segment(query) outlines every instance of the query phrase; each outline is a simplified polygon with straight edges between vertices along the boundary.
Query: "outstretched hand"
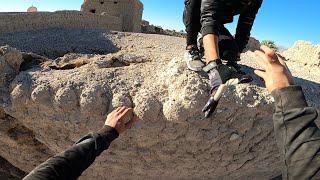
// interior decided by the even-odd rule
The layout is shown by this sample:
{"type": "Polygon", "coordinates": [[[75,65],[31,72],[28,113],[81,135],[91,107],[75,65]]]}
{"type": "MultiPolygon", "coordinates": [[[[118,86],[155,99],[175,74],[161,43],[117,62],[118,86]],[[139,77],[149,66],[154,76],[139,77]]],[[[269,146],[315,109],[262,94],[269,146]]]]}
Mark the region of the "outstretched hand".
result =
{"type": "Polygon", "coordinates": [[[255,69],[254,73],[265,80],[266,87],[270,94],[273,90],[279,89],[292,85],[294,85],[294,81],[292,76],[286,64],[273,50],[268,47],[262,44],[261,49],[263,51],[255,51],[255,53],[258,57],[256,61],[258,65],[259,65],[266,71],[256,70],[255,69]]]}
{"type": "Polygon", "coordinates": [[[222,60],[218,60],[219,65],[215,68],[212,69],[208,71],[208,75],[210,80],[211,90],[211,96],[202,110],[205,114],[205,117],[208,118],[213,114],[218,104],[220,99],[227,88],[229,86],[235,85],[243,83],[248,83],[252,81],[252,77],[250,75],[246,75],[238,73],[237,70],[230,66],[225,65],[220,62],[222,60]]]}
{"type": "Polygon", "coordinates": [[[138,117],[134,115],[133,110],[133,108],[123,107],[118,107],[118,108],[111,112],[107,117],[106,122],[105,120],[105,125],[107,125],[116,129],[119,134],[123,133],[124,132],[128,129],[130,129],[135,122],[138,121],[138,117]]]}

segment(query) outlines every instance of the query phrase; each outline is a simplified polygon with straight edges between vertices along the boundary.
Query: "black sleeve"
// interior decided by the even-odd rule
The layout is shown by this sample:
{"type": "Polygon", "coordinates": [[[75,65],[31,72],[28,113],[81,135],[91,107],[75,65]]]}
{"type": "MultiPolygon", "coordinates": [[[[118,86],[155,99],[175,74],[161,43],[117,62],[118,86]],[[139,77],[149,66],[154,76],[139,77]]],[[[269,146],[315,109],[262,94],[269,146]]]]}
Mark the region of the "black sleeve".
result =
{"type": "Polygon", "coordinates": [[[209,34],[219,35],[219,32],[222,25],[221,18],[222,17],[223,17],[224,8],[224,4],[223,0],[202,0],[201,7],[201,21],[202,27],[201,32],[202,30],[202,36],[209,34]]]}
{"type": "Polygon", "coordinates": [[[273,119],[275,131],[275,136],[283,161],[283,171],[282,169],[283,179],[318,179],[320,172],[320,131],[314,121],[318,118],[318,113],[316,108],[308,107],[304,95],[300,86],[290,86],[282,89],[273,91],[272,94],[275,100],[276,110],[273,119]]]}
{"type": "Polygon", "coordinates": [[[253,1],[253,3],[248,6],[245,11],[241,13],[238,22],[236,32],[235,39],[237,43],[239,48],[239,52],[242,52],[245,48],[247,44],[250,37],[252,27],[257,13],[262,4],[262,0],[255,0],[257,1],[253,1]]]}
{"type": "Polygon", "coordinates": [[[37,167],[26,176],[23,180],[74,180],[78,178],[82,173],[85,170],[94,162],[95,158],[101,154],[105,150],[109,147],[110,143],[119,136],[118,132],[113,128],[108,126],[104,126],[103,128],[96,133],[91,133],[83,137],[75,144],[71,147],[65,151],[49,159],[37,167]]]}

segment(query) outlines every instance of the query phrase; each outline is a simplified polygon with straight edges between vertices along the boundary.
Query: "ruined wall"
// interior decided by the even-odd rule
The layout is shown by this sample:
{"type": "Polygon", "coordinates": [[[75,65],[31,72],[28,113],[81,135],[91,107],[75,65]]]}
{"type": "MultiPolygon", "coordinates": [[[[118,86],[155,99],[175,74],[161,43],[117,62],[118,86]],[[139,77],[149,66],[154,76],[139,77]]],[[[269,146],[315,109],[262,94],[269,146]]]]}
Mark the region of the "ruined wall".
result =
{"type": "Polygon", "coordinates": [[[108,15],[99,16],[94,14],[76,11],[58,11],[56,12],[29,13],[0,13],[0,33],[8,33],[26,31],[37,29],[42,29],[56,27],[86,28],[99,28],[120,31],[122,30],[122,22],[121,18],[108,15]]]}
{"type": "Polygon", "coordinates": [[[121,18],[123,22],[122,31],[137,32],[141,32],[141,25],[143,9],[143,4],[139,1],[141,0],[85,0],[81,8],[81,11],[93,13],[91,14],[107,14],[113,16],[119,17],[121,18]]]}

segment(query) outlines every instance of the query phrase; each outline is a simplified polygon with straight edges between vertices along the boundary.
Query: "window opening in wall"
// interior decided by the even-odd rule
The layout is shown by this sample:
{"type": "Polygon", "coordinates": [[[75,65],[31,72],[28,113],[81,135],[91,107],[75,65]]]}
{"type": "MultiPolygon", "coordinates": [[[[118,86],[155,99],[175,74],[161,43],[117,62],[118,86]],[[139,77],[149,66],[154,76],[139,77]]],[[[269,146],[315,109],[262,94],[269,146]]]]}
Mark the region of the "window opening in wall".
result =
{"type": "Polygon", "coordinates": [[[115,4],[116,4],[119,2],[117,1],[112,2],[115,4]]]}
{"type": "Polygon", "coordinates": [[[96,13],[96,11],[97,10],[93,9],[89,11],[92,13],[96,13]]]}

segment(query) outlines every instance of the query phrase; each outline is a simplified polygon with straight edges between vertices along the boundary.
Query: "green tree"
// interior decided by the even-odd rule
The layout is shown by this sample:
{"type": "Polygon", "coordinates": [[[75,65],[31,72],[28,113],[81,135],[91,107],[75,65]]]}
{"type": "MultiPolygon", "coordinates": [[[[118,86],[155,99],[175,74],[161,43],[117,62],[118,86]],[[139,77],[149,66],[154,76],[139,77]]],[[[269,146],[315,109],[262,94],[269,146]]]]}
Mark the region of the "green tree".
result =
{"type": "Polygon", "coordinates": [[[278,51],[279,49],[277,45],[276,45],[274,41],[270,40],[264,40],[260,43],[263,45],[266,45],[267,46],[275,51],[278,51]]]}

